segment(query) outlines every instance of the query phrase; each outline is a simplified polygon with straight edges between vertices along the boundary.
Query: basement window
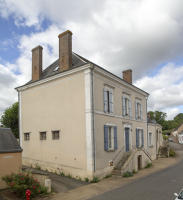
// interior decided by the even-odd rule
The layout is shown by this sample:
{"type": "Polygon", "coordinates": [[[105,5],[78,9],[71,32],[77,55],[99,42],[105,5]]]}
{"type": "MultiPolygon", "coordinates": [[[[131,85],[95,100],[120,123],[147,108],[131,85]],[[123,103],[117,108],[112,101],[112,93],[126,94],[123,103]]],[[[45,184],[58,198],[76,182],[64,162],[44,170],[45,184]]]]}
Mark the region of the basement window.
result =
{"type": "Polygon", "coordinates": [[[60,131],[56,130],[57,131],[52,131],[52,139],[55,140],[59,140],[60,136],[60,131]]]}
{"type": "Polygon", "coordinates": [[[30,139],[30,133],[28,132],[26,133],[24,133],[24,141],[29,141],[30,139]]]}
{"type": "Polygon", "coordinates": [[[40,140],[46,140],[46,132],[40,132],[40,140]]]}

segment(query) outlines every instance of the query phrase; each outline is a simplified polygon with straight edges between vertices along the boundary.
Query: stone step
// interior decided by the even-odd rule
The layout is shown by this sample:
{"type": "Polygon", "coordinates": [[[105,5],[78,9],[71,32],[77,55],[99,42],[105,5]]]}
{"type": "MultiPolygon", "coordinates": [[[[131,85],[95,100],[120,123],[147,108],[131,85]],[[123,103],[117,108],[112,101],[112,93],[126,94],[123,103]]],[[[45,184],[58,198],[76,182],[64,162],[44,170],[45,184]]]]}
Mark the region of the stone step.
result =
{"type": "Polygon", "coordinates": [[[115,170],[115,168],[112,172],[112,175],[117,175],[121,176],[121,171],[119,170],[115,170]]]}
{"type": "Polygon", "coordinates": [[[129,152],[128,152],[124,154],[122,158],[115,167],[115,170],[120,170],[125,163],[129,157],[131,153],[129,152]]]}

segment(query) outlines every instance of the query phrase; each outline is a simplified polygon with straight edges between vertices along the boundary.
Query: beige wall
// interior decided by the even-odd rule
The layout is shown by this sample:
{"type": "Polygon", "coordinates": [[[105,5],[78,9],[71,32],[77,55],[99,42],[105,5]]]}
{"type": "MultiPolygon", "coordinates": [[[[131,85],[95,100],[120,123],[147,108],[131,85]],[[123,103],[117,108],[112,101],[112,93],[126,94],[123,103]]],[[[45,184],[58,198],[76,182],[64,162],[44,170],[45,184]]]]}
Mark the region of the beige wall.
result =
{"type": "Polygon", "coordinates": [[[22,153],[20,152],[16,153],[0,153],[0,189],[5,188],[6,186],[5,182],[2,181],[1,178],[6,175],[8,175],[12,173],[16,173],[20,172],[22,165],[22,153]]]}
{"type": "Polygon", "coordinates": [[[160,146],[162,146],[163,143],[162,130],[161,126],[157,124],[149,123],[148,124],[148,132],[151,132],[152,134],[152,146],[149,147],[148,145],[147,149],[153,160],[157,158],[158,151],[160,146]]]}
{"type": "Polygon", "coordinates": [[[126,124],[131,126],[130,138],[131,148],[136,145],[136,128],[142,128],[144,131],[144,146],[147,147],[147,133],[146,110],[146,100],[145,96],[129,88],[110,79],[105,77],[95,71],[94,76],[94,105],[95,113],[94,117],[96,145],[95,149],[96,153],[96,170],[102,173],[102,169],[107,169],[109,165],[109,161],[113,160],[113,158],[117,155],[116,159],[121,155],[120,151],[123,152],[125,147],[124,136],[124,128],[126,124]],[[111,124],[117,126],[117,133],[118,149],[114,152],[106,152],[104,149],[104,124],[111,124]],[[105,84],[113,88],[114,106],[114,114],[108,114],[104,113],[103,92],[105,84]],[[132,105],[132,119],[122,117],[122,97],[124,91],[129,94],[131,99],[132,105]],[[141,99],[143,116],[143,119],[139,121],[135,120],[135,99],[137,98],[141,99]]]}
{"type": "Polygon", "coordinates": [[[85,125],[85,93],[84,72],[79,72],[67,76],[50,81],[22,91],[21,97],[22,111],[21,115],[22,119],[22,134],[26,132],[30,132],[30,141],[23,141],[23,162],[27,165],[38,165],[44,169],[55,171],[62,171],[67,174],[82,176],[86,175],[86,148],[85,125]],[[60,130],[60,140],[52,140],[52,130],[60,130]],[[39,131],[47,131],[47,139],[42,141],[40,140],[39,131]]]}

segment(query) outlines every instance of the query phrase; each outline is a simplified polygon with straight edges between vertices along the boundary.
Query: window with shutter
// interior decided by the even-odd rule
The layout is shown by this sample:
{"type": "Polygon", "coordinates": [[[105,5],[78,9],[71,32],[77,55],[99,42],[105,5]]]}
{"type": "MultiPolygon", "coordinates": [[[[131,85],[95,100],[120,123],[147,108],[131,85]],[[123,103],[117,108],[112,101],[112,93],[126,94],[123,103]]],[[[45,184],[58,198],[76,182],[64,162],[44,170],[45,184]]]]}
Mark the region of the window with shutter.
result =
{"type": "Polygon", "coordinates": [[[136,147],[139,148],[140,148],[144,146],[144,136],[143,129],[138,129],[137,127],[136,132],[136,147]]]}
{"type": "Polygon", "coordinates": [[[104,150],[107,151],[113,151],[117,149],[117,128],[116,126],[112,126],[104,125],[104,150]]]}
{"type": "Polygon", "coordinates": [[[149,132],[148,135],[148,146],[151,147],[153,146],[152,139],[152,132],[149,132]]]}
{"type": "Polygon", "coordinates": [[[104,98],[104,112],[109,113],[113,113],[113,108],[114,110],[113,106],[114,108],[113,103],[114,105],[113,100],[113,89],[111,88],[105,87],[104,90],[104,96],[103,94],[104,98]]]}
{"type": "Polygon", "coordinates": [[[136,120],[141,120],[142,118],[142,106],[140,100],[136,100],[135,105],[135,116],[136,120]]]}
{"type": "Polygon", "coordinates": [[[125,96],[122,97],[122,114],[123,116],[127,116],[131,117],[132,115],[132,108],[131,101],[129,97],[125,95],[125,96]]]}

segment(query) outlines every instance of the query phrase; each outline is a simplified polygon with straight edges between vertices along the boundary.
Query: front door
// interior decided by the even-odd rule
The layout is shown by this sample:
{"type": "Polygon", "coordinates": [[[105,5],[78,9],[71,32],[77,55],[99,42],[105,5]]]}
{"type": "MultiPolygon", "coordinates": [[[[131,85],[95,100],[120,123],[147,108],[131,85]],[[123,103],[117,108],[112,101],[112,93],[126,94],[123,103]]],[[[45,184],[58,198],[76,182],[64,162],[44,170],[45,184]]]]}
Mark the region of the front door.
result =
{"type": "Polygon", "coordinates": [[[137,158],[138,166],[138,170],[142,169],[142,156],[140,154],[137,158]]]}
{"type": "Polygon", "coordinates": [[[129,128],[125,128],[125,149],[127,153],[130,149],[130,145],[129,136],[129,131],[130,129],[129,128]]]}

